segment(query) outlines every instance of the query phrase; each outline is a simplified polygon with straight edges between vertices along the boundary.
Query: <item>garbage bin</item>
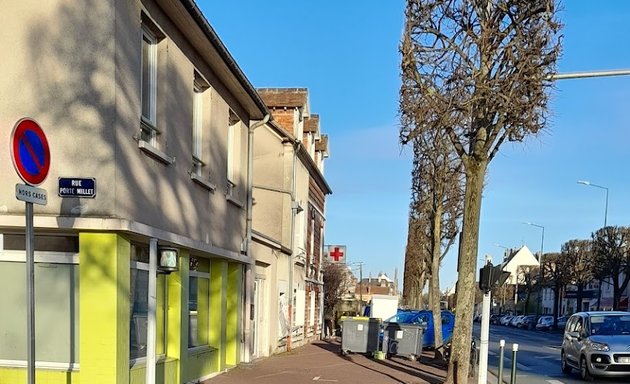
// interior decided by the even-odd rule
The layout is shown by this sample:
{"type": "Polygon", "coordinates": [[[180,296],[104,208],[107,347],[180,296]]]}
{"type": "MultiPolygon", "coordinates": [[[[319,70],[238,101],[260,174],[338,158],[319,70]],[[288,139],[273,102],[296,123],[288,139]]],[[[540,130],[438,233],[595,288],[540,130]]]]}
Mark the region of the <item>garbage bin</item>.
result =
{"type": "Polygon", "coordinates": [[[341,348],[340,352],[343,355],[350,353],[361,353],[372,354],[379,349],[379,341],[380,319],[364,317],[341,317],[342,325],[341,348]]]}
{"type": "Polygon", "coordinates": [[[383,348],[387,358],[393,355],[400,355],[408,357],[411,360],[415,360],[422,354],[423,344],[423,333],[426,327],[426,324],[410,324],[386,323],[384,329],[383,348]]]}

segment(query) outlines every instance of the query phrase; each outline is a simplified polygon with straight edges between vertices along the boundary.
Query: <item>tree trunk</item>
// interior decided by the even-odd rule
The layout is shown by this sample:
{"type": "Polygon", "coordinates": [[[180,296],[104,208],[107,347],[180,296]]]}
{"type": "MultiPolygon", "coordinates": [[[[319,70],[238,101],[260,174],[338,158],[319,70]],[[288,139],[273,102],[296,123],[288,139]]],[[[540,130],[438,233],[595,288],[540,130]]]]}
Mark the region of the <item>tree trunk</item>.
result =
{"type": "Polygon", "coordinates": [[[560,290],[560,286],[557,282],[554,286],[554,293],[553,302],[554,300],[553,309],[553,325],[552,327],[554,330],[557,329],[558,308],[559,302],[560,290]]]}
{"type": "Polygon", "coordinates": [[[469,157],[466,169],[466,181],[462,237],[461,238],[462,244],[458,262],[458,277],[456,311],[455,325],[452,342],[452,351],[445,383],[450,384],[467,383],[469,373],[472,330],[472,319],[474,300],[476,290],[475,285],[476,276],[480,214],[484,179],[487,166],[487,160],[473,157],[469,157]]]}
{"type": "Polygon", "coordinates": [[[432,254],[431,274],[429,294],[430,294],[430,304],[433,317],[435,344],[435,358],[441,360],[443,348],[441,311],[440,304],[440,297],[439,274],[441,250],[441,228],[442,206],[438,205],[435,210],[433,220],[433,225],[432,254]]]}
{"type": "Polygon", "coordinates": [[[582,303],[584,287],[584,283],[580,283],[578,284],[577,285],[576,304],[576,312],[578,312],[582,311],[582,303]]]}

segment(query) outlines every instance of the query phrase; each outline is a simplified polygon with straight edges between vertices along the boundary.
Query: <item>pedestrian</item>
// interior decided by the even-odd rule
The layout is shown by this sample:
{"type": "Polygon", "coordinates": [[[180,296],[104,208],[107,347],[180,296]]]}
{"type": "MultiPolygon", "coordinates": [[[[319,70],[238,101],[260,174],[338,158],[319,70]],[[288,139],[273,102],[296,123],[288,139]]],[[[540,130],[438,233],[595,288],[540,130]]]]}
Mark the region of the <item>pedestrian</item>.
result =
{"type": "Polygon", "coordinates": [[[333,335],[333,315],[332,310],[326,310],[324,314],[324,338],[327,339],[331,338],[333,335]]]}

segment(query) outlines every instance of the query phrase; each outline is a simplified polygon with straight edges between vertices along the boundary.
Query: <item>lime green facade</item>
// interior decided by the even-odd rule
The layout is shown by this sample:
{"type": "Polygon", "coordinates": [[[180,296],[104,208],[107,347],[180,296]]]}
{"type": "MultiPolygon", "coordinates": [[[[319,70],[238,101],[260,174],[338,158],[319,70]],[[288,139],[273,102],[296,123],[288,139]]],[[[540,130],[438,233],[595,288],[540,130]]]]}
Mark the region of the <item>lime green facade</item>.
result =
{"type": "MultiPolygon", "coordinates": [[[[36,375],[37,382],[52,384],[75,384],[80,383],[101,384],[145,384],[146,365],[143,358],[130,366],[130,265],[131,243],[123,234],[90,232],[79,234],[80,308],[79,332],[80,338],[79,369],[38,369],[36,375]]],[[[179,270],[167,275],[158,275],[156,348],[158,356],[156,367],[156,384],[180,384],[209,377],[239,363],[241,310],[242,264],[215,258],[209,258],[203,262],[202,272],[211,276],[198,284],[198,298],[199,308],[205,308],[198,317],[199,336],[208,343],[200,347],[188,348],[188,308],[190,255],[186,249],[180,249],[179,254],[179,270]],[[162,308],[167,308],[166,314],[162,308]]],[[[0,372],[0,383],[26,382],[26,368],[1,367],[0,372]]]]}

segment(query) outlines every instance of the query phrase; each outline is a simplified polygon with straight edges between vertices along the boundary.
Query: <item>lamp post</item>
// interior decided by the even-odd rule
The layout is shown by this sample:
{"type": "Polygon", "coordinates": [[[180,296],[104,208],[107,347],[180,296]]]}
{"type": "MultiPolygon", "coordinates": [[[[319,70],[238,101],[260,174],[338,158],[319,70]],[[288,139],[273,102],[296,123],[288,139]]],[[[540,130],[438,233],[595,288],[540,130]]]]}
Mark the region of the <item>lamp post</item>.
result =
{"type": "Polygon", "coordinates": [[[607,221],[608,201],[608,194],[609,190],[608,187],[602,186],[595,184],[592,183],[588,181],[582,180],[577,181],[577,183],[583,185],[590,186],[598,188],[605,190],[605,210],[604,223],[604,227],[608,226],[607,225],[607,221]]]}
{"type": "MultiPolygon", "coordinates": [[[[605,208],[604,225],[604,229],[607,225],[607,221],[608,201],[608,194],[609,190],[608,187],[603,186],[591,183],[591,182],[584,180],[578,180],[577,183],[580,184],[597,188],[605,190],[605,208]]],[[[601,295],[601,290],[602,280],[600,280],[598,286],[598,291],[597,310],[599,311],[600,309],[601,295]]],[[[581,307],[581,303],[577,303],[580,305],[581,307]]]]}
{"type": "Polygon", "coordinates": [[[538,307],[538,312],[542,313],[542,292],[543,270],[543,257],[544,239],[545,227],[541,225],[530,222],[524,222],[524,224],[536,227],[541,229],[542,231],[540,251],[539,262],[539,280],[538,307]]]}

